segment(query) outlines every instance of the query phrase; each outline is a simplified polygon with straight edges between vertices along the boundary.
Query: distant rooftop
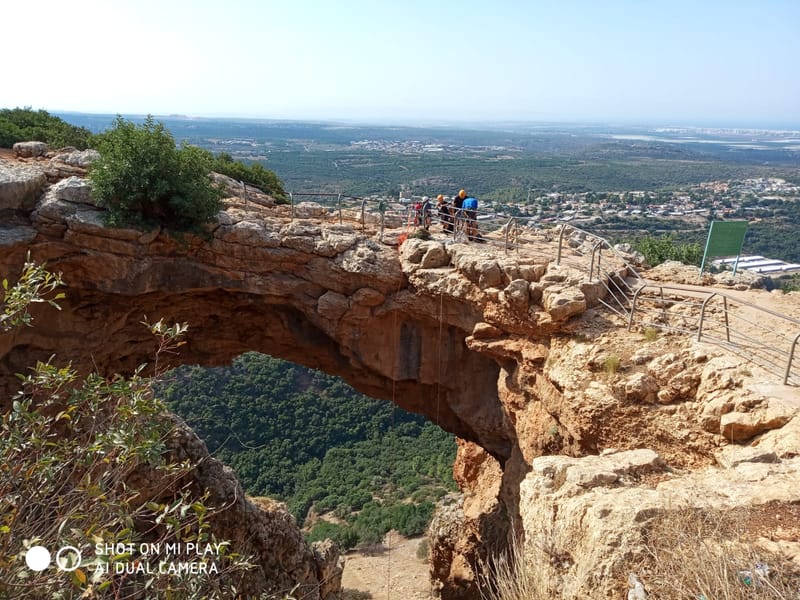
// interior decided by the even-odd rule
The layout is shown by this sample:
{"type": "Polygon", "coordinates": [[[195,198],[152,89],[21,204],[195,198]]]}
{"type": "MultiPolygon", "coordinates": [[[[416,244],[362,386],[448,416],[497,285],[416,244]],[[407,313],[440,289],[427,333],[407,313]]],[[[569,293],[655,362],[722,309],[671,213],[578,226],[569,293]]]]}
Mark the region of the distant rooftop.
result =
{"type": "MultiPolygon", "coordinates": [[[[766,275],[780,275],[785,274],[800,273],[800,264],[790,263],[777,259],[772,259],[761,256],[740,256],[737,269],[742,269],[766,275]]],[[[712,264],[718,267],[723,266],[728,266],[733,267],[737,259],[734,257],[714,260],[712,264]]]]}

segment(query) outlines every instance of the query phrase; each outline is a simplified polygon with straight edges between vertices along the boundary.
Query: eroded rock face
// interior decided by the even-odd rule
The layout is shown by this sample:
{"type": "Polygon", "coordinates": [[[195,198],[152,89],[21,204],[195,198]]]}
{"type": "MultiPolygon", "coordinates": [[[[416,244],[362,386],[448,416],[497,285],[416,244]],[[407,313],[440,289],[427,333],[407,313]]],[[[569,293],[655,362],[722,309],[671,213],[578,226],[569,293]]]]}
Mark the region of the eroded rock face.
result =
{"type": "Polygon", "coordinates": [[[47,182],[45,172],[36,166],[19,166],[11,167],[0,160],[0,210],[6,209],[17,210],[29,210],[34,207],[42,190],[47,182]]]}
{"type": "MultiPolygon", "coordinates": [[[[14,217],[0,228],[0,275],[13,280],[26,254],[62,273],[67,286],[61,312],[34,307],[35,326],[0,336],[0,383],[6,392],[15,383],[12,374],[53,355],[83,371],[129,372],[152,355],[153,344],[142,319],[188,322],[190,330],[178,361],[211,365],[225,363],[245,351],[258,351],[341,376],[360,391],[424,415],[460,438],[454,476],[465,495],[434,520],[431,571],[441,598],[477,598],[480,563],[517,531],[532,539],[544,532],[565,532],[565,552],[556,554],[553,576],[575,598],[606,598],[626,585],[625,561],[634,557],[641,532],[627,522],[643,523],[664,506],[665,493],[681,495],[702,478],[733,486],[725,502],[754,503],[764,482],[784,485],[782,499],[800,501],[800,486],[791,487],[800,448],[796,403],[761,389],[740,360],[686,338],[665,335],[649,341],[599,305],[606,288],[577,265],[589,242],[576,235],[570,266],[552,264],[555,248],[548,254],[507,254],[491,245],[457,244],[445,236],[426,241],[410,239],[398,248],[379,242],[375,225],[328,225],[312,218],[291,218],[288,209],[231,198],[206,237],[173,238],[168,232],[107,228],[84,180],[59,181],[32,203],[0,198],[14,205],[14,217]],[[736,453],[737,441],[764,448],[759,460],[736,453]],[[654,476],[660,481],[656,487],[644,483],[654,476]]],[[[305,547],[282,513],[261,517],[244,502],[222,520],[221,536],[261,540],[262,572],[302,584],[337,573],[330,549],[305,547]],[[280,566],[269,549],[272,537],[278,539],[280,566]]],[[[214,472],[196,474],[223,497],[235,497],[238,483],[219,464],[214,472]]],[[[323,598],[337,592],[331,588],[319,592],[323,598]]]]}
{"type": "Polygon", "coordinates": [[[233,471],[209,455],[205,443],[179,419],[175,419],[176,426],[167,446],[176,462],[187,460],[197,466],[192,474],[192,483],[198,495],[208,494],[207,505],[216,510],[210,522],[214,533],[220,538],[230,542],[236,551],[252,558],[255,568],[247,572],[243,581],[235,582],[242,594],[255,596],[264,593],[282,594],[293,589],[305,597],[320,600],[336,598],[341,586],[342,566],[339,549],[330,542],[309,546],[284,504],[260,499],[257,503],[247,498],[233,471]]]}

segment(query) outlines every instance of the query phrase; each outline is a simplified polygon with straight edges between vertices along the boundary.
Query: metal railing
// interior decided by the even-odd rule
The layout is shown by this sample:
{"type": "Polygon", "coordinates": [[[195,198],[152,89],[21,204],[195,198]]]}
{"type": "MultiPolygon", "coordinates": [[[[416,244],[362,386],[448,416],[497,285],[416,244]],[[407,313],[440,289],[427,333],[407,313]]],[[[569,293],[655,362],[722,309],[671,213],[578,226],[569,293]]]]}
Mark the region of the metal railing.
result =
{"type": "Polygon", "coordinates": [[[467,227],[470,221],[465,210],[450,207],[450,214],[442,214],[432,202],[426,216],[410,202],[379,200],[337,193],[323,192],[292,193],[290,197],[292,218],[306,217],[338,222],[357,222],[364,231],[371,225],[380,226],[381,236],[385,228],[401,228],[410,231],[434,225],[456,242],[477,242],[500,248],[506,253],[513,251],[541,257],[548,262],[552,261],[553,244],[557,243],[556,266],[564,265],[585,273],[590,282],[595,282],[604,288],[597,301],[621,316],[627,317],[630,311],[630,298],[643,281],[634,267],[605,239],[566,223],[540,223],[529,217],[512,217],[489,210],[479,209],[475,211],[475,235],[468,235],[467,227]],[[314,200],[311,206],[301,211],[297,199],[314,200]]]}
{"type": "MultiPolygon", "coordinates": [[[[584,273],[589,283],[597,286],[595,301],[626,320],[630,331],[635,321],[642,325],[683,333],[704,341],[716,343],[774,372],[782,372],[784,385],[791,380],[795,354],[800,343],[800,321],[748,303],[722,292],[651,283],[644,280],[633,265],[605,239],[568,223],[541,223],[534,217],[512,217],[484,209],[476,211],[477,236],[474,241],[494,246],[508,252],[542,257],[547,262],[552,261],[553,245],[557,244],[555,264],[572,268],[584,273]],[[756,322],[745,318],[740,309],[745,306],[777,321],[775,326],[767,327],[763,318],[756,322]]],[[[383,236],[384,228],[414,230],[426,225],[411,203],[365,198],[336,192],[289,193],[292,218],[314,218],[340,223],[357,222],[363,230],[373,227],[383,236]],[[300,210],[297,201],[300,197],[315,200],[309,211],[300,210]]],[[[471,242],[465,230],[466,217],[463,210],[456,210],[451,216],[453,227],[444,232],[455,242],[471,242]]],[[[441,227],[444,223],[435,205],[430,205],[430,226],[441,227]]]]}
{"type": "Polygon", "coordinates": [[[710,291],[694,288],[654,283],[647,283],[634,292],[628,326],[630,331],[635,321],[643,326],[678,332],[693,336],[699,341],[709,342],[722,346],[762,367],[773,374],[782,375],[784,385],[788,385],[793,376],[794,359],[800,339],[800,321],[738,298],[734,295],[716,290],[710,291]]]}

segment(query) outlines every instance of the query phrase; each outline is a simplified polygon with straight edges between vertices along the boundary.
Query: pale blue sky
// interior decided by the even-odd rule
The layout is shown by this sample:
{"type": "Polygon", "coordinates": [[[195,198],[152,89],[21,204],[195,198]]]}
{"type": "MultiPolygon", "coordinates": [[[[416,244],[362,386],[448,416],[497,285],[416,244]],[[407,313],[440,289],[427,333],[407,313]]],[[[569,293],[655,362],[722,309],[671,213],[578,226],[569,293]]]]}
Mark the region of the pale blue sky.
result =
{"type": "Polygon", "coordinates": [[[800,126],[800,0],[565,0],[559,1],[383,0],[219,0],[39,0],[1,3],[5,53],[0,86],[0,105],[89,112],[369,120],[376,121],[521,120],[778,125],[800,126]]]}

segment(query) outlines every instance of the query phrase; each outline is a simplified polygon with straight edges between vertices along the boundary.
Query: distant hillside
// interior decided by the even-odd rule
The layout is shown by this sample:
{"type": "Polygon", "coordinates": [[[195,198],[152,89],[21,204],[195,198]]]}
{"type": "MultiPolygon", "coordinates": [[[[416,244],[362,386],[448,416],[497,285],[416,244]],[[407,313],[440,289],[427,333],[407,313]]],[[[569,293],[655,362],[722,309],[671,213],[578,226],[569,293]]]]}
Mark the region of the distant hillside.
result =
{"type": "Polygon", "coordinates": [[[404,411],[387,402],[370,399],[333,377],[263,355],[252,353],[237,358],[229,368],[180,367],[162,383],[161,394],[174,411],[183,416],[206,442],[210,452],[234,469],[247,492],[254,496],[265,495],[284,500],[301,523],[313,506],[315,513],[334,511],[337,516],[350,518],[351,524],[331,533],[329,523],[321,527],[328,537],[340,534],[345,545],[378,539],[391,527],[409,534],[420,533],[428,523],[435,499],[455,488],[451,475],[455,452],[455,438],[419,416],[404,411]],[[352,511],[362,511],[358,517],[350,517],[352,511]]]}

